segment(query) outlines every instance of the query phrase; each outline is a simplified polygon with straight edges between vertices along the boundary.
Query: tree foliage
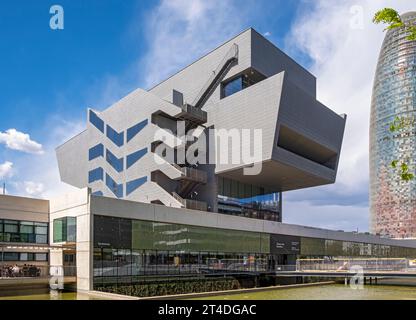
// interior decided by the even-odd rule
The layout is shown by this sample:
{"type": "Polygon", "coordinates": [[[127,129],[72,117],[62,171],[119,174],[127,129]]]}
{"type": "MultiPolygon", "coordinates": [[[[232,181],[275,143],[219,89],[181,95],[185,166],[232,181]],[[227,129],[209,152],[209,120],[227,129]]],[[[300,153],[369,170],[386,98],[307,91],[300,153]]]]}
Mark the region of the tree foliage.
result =
{"type": "Polygon", "coordinates": [[[384,8],[384,9],[377,11],[372,21],[377,24],[382,23],[387,25],[386,31],[387,30],[399,28],[408,33],[407,40],[416,40],[416,25],[411,23],[407,23],[403,22],[398,12],[391,8],[384,8]]]}
{"type": "MultiPolygon", "coordinates": [[[[416,41],[416,26],[411,22],[406,23],[402,21],[401,17],[397,11],[391,8],[384,8],[384,9],[377,11],[372,21],[376,24],[382,23],[387,25],[385,30],[400,29],[407,33],[407,39],[411,41],[416,41]]],[[[415,118],[395,117],[394,121],[389,125],[389,131],[392,133],[403,130],[407,128],[413,128],[415,125],[415,118]]],[[[393,169],[397,169],[402,180],[407,182],[415,178],[414,174],[410,173],[409,168],[408,161],[399,163],[399,160],[394,160],[391,162],[391,166],[393,169]]]]}

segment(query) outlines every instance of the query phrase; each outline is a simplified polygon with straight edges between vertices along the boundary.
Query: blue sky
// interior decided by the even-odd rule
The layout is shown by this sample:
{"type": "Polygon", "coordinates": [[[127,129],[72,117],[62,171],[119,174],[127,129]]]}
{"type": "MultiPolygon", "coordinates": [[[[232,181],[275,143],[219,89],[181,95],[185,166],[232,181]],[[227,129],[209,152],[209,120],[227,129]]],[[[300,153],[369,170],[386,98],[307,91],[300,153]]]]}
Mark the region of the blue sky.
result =
{"type": "Polygon", "coordinates": [[[148,88],[186,65],[224,41],[251,26],[268,38],[318,77],[318,98],[339,113],[347,113],[349,118],[337,185],[285,194],[285,221],[340,229],[368,229],[368,149],[367,145],[369,100],[371,96],[371,85],[377,54],[383,37],[382,26],[373,26],[369,21],[377,8],[390,5],[405,11],[412,6],[412,0],[381,0],[375,5],[373,1],[277,0],[213,0],[209,1],[195,0],[144,1],[134,0],[55,0],[2,0],[0,6],[0,180],[7,180],[7,191],[12,194],[47,197],[68,189],[59,180],[54,152],[54,148],[85,127],[86,108],[104,109],[136,88],[148,88]],[[64,8],[65,30],[51,30],[49,8],[57,3],[64,8]],[[356,1],[363,15],[363,25],[356,30],[348,24],[356,1]],[[360,80],[351,81],[357,76],[353,72],[360,72],[360,80]],[[6,142],[12,137],[16,145],[6,142]],[[333,78],[336,73],[344,75],[333,78]]]}

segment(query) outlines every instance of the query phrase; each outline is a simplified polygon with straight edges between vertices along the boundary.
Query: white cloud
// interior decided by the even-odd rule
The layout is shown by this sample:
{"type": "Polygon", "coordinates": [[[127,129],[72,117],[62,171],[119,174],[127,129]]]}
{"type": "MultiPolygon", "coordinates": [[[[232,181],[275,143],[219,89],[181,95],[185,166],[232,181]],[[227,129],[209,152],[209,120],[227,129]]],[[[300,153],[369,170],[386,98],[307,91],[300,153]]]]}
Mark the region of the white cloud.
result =
{"type": "Polygon", "coordinates": [[[357,227],[364,229],[368,228],[368,204],[363,208],[362,198],[368,199],[368,180],[369,121],[372,86],[379,51],[384,37],[383,26],[372,24],[372,18],[375,12],[384,7],[393,7],[402,12],[410,11],[414,5],[413,1],[399,0],[392,1],[384,0],[375,1],[371,0],[360,1],[359,7],[355,1],[305,1],[301,12],[287,38],[288,53],[295,56],[299,49],[312,58],[311,72],[317,77],[318,99],[338,113],[346,113],[348,116],[337,181],[335,185],[319,188],[319,195],[316,188],[287,193],[288,200],[284,205],[284,218],[291,220],[294,215],[301,222],[308,221],[313,223],[312,215],[316,221],[314,225],[321,226],[327,223],[352,230],[357,227]],[[333,216],[327,215],[328,222],[320,220],[322,213],[328,209],[325,204],[317,205],[316,200],[329,203],[343,202],[347,198],[362,199],[356,204],[348,203],[351,216],[349,222],[339,218],[339,210],[333,207],[333,216]],[[301,216],[298,211],[299,207],[295,200],[313,197],[315,202],[309,200],[309,206],[301,216]],[[356,220],[356,211],[365,216],[365,220],[361,219],[356,220]]]}
{"type": "Polygon", "coordinates": [[[263,36],[268,37],[270,37],[271,36],[271,32],[268,31],[264,33],[263,36]]]}
{"type": "Polygon", "coordinates": [[[56,124],[55,128],[50,128],[49,133],[45,138],[44,154],[38,157],[33,157],[29,155],[19,155],[14,161],[15,167],[19,168],[19,173],[15,175],[9,185],[9,193],[13,195],[22,196],[36,197],[49,199],[53,197],[77,189],[62,182],[61,183],[55,152],[55,148],[85,129],[85,123],[81,121],[69,121],[53,115],[50,122],[56,124]],[[26,164],[30,161],[30,165],[26,164]]]}
{"type": "Polygon", "coordinates": [[[149,15],[146,25],[146,29],[149,36],[148,40],[149,50],[144,58],[140,62],[140,74],[146,75],[143,81],[146,88],[151,87],[169,76],[229,38],[242,31],[247,10],[239,1],[206,0],[163,0],[149,15]]]}
{"type": "Polygon", "coordinates": [[[4,162],[6,163],[0,164],[0,179],[3,179],[11,177],[13,174],[13,163],[9,161],[4,162]]]}
{"type": "Polygon", "coordinates": [[[42,196],[42,195],[45,190],[44,184],[31,181],[26,181],[22,183],[24,184],[23,185],[25,193],[30,196],[37,197],[42,196]]]}
{"type": "Polygon", "coordinates": [[[42,145],[32,140],[31,139],[29,134],[24,133],[20,132],[15,129],[9,129],[5,132],[0,132],[0,143],[5,144],[7,148],[14,150],[21,151],[32,154],[43,154],[43,150],[42,145]]]}

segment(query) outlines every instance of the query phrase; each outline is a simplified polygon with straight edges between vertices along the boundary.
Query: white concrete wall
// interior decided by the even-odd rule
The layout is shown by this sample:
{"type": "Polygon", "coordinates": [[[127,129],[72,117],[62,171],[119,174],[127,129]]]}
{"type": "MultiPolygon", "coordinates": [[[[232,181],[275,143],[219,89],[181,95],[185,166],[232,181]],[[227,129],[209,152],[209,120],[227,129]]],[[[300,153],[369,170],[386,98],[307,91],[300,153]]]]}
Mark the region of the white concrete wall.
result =
{"type": "MultiPolygon", "coordinates": [[[[90,197],[89,190],[85,188],[75,192],[50,200],[50,242],[52,245],[56,245],[53,241],[53,220],[64,217],[76,217],[76,254],[77,276],[77,287],[79,291],[91,290],[92,286],[93,240],[93,232],[92,217],[90,213],[90,197]]],[[[63,263],[62,258],[62,252],[53,253],[53,262],[59,264],[59,262],[63,263]],[[60,253],[61,258],[58,257],[60,253]]],[[[58,243],[57,245],[63,244],[62,243],[58,243]]]]}

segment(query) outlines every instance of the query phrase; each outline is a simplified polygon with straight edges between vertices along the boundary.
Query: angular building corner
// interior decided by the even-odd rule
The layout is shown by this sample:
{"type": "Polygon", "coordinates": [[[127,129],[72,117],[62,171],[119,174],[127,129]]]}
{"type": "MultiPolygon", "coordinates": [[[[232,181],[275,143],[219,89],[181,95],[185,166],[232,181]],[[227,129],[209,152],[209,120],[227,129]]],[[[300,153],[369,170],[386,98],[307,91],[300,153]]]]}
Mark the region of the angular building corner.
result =
{"type": "MultiPolygon", "coordinates": [[[[389,127],[396,117],[414,119],[416,114],[416,41],[406,40],[407,34],[398,28],[387,32],[381,48],[374,81],[371,108],[370,131],[370,227],[372,233],[394,238],[416,238],[416,181],[402,181],[398,171],[391,168],[392,161],[406,162],[414,168],[416,152],[416,140],[414,132],[401,132],[393,133],[389,132],[389,127]]],[[[401,16],[403,20],[416,22],[416,12],[409,12],[401,16]]]]}

